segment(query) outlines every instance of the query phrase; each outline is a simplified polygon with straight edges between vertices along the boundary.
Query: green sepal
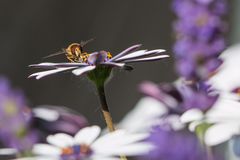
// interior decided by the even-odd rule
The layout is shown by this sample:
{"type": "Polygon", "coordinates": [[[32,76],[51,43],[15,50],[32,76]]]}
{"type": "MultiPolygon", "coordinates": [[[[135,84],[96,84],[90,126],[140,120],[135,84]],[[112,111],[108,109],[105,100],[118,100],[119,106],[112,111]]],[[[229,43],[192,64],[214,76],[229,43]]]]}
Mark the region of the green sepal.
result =
{"type": "Polygon", "coordinates": [[[98,65],[96,68],[96,69],[93,70],[88,73],[87,76],[97,87],[97,88],[102,87],[103,87],[106,82],[110,76],[112,69],[111,67],[102,65],[98,65]]]}

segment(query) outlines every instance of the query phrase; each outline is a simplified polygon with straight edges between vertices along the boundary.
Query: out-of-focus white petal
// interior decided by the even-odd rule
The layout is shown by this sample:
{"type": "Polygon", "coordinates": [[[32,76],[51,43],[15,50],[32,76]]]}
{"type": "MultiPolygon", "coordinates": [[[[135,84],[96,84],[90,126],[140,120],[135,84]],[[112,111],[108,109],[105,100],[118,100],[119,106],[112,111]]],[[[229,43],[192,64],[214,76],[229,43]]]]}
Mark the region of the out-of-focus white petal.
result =
{"type": "Polygon", "coordinates": [[[237,125],[233,123],[219,123],[221,124],[216,124],[211,127],[206,131],[205,136],[205,143],[210,146],[212,146],[217,145],[226,141],[232,138],[233,135],[238,134],[239,134],[239,125],[237,125]]]}
{"type": "Polygon", "coordinates": [[[214,88],[223,91],[231,91],[237,87],[239,87],[240,85],[240,80],[239,82],[240,76],[240,71],[239,73],[240,63],[240,53],[239,55],[240,49],[240,44],[239,44],[231,47],[230,47],[222,53],[221,58],[223,59],[223,63],[222,66],[220,66],[218,73],[213,76],[209,81],[209,82],[213,87],[214,88]]]}
{"type": "Polygon", "coordinates": [[[125,134],[124,136],[120,137],[119,138],[114,140],[115,139],[110,139],[107,141],[105,143],[106,146],[124,146],[126,145],[135,143],[139,141],[142,141],[149,137],[149,133],[140,133],[136,134],[125,134]]]}
{"type": "Polygon", "coordinates": [[[102,145],[108,145],[109,142],[110,144],[112,140],[115,140],[125,136],[126,135],[126,131],[122,130],[116,130],[116,131],[108,133],[100,137],[92,144],[92,148],[96,148],[100,147],[100,148],[104,146],[102,145]]]}
{"type": "Polygon", "coordinates": [[[84,67],[73,70],[72,73],[76,75],[77,76],[79,76],[84,73],[95,69],[97,67],[95,66],[86,66],[88,67],[84,67]]]}
{"type": "Polygon", "coordinates": [[[191,122],[188,127],[188,128],[191,132],[195,132],[197,126],[203,123],[203,121],[193,121],[195,122],[191,122]]]}
{"type": "Polygon", "coordinates": [[[137,58],[145,56],[149,56],[156,55],[160,53],[165,52],[165,50],[161,49],[158,49],[154,50],[149,50],[151,51],[144,50],[140,50],[129,54],[119,58],[114,61],[121,61],[129,59],[137,58]]]}
{"type": "Polygon", "coordinates": [[[172,129],[176,131],[179,130],[183,129],[185,126],[185,124],[180,121],[180,116],[176,114],[170,114],[172,115],[168,115],[164,120],[163,122],[164,123],[165,123],[167,122],[164,122],[165,121],[169,122],[168,123],[169,124],[170,124],[172,129]]]}
{"type": "Polygon", "coordinates": [[[154,147],[154,146],[150,144],[145,142],[140,142],[142,143],[137,143],[124,146],[107,147],[107,146],[100,148],[97,149],[99,150],[93,150],[98,154],[112,156],[126,155],[127,156],[142,155],[146,154],[151,151],[154,147]]]}
{"type": "Polygon", "coordinates": [[[191,109],[182,114],[181,119],[180,117],[181,122],[185,123],[189,123],[189,122],[202,120],[204,117],[204,116],[202,111],[198,109],[191,109]]]}
{"type": "Polygon", "coordinates": [[[14,148],[0,148],[0,155],[14,155],[18,153],[18,151],[14,148]]]}
{"type": "Polygon", "coordinates": [[[219,98],[212,108],[206,113],[206,117],[208,122],[212,123],[225,122],[234,122],[232,123],[238,122],[240,127],[240,102],[233,100],[223,98],[219,98]]]}
{"type": "Polygon", "coordinates": [[[48,121],[56,121],[59,117],[59,113],[53,110],[46,108],[34,108],[33,110],[34,116],[45,120],[48,121]]]}
{"type": "Polygon", "coordinates": [[[43,144],[35,144],[33,147],[33,148],[32,152],[37,155],[40,155],[53,156],[57,157],[61,155],[61,149],[57,147],[51,146],[53,145],[43,144]]]}
{"type": "Polygon", "coordinates": [[[72,63],[74,62],[68,63],[57,63],[46,62],[42,63],[29,65],[29,67],[34,67],[47,68],[51,68],[66,67],[77,67],[86,66],[89,64],[85,63],[72,63]]]}
{"type": "Polygon", "coordinates": [[[100,127],[96,126],[92,126],[90,127],[86,127],[82,129],[75,135],[74,139],[75,143],[79,144],[83,144],[90,145],[99,135],[101,131],[100,127]]]}
{"type": "Polygon", "coordinates": [[[72,146],[74,144],[74,140],[73,137],[70,136],[70,135],[63,133],[56,133],[58,134],[48,136],[47,138],[47,142],[58,147],[64,148],[65,147],[72,146]]]}
{"type": "Polygon", "coordinates": [[[36,77],[36,79],[40,79],[46,76],[57,73],[62,72],[68,70],[70,70],[78,67],[65,67],[63,68],[59,68],[51,70],[38,72],[30,75],[29,78],[34,77],[36,77]]]}
{"type": "Polygon", "coordinates": [[[160,56],[156,56],[144,58],[132,59],[122,61],[125,63],[138,62],[150,61],[153,61],[161,59],[171,57],[168,55],[158,55],[160,56]]]}
{"type": "Polygon", "coordinates": [[[35,157],[26,157],[22,158],[12,159],[13,160],[60,160],[59,157],[55,157],[41,156],[37,156],[35,157]]]}
{"type": "Polygon", "coordinates": [[[126,132],[117,130],[118,131],[112,132],[114,133],[109,133],[101,137],[92,144],[92,148],[94,148],[94,150],[98,150],[100,148],[112,148],[124,146],[131,144],[133,144],[143,140],[147,138],[149,135],[148,133],[134,134],[130,134],[126,132]]]}
{"type": "Polygon", "coordinates": [[[158,122],[158,118],[167,113],[168,110],[167,109],[162,103],[153,98],[149,97],[144,97],[146,98],[142,98],[136,105],[133,110],[129,112],[117,126],[117,128],[124,129],[125,129],[129,132],[147,132],[152,126],[158,122]]]}
{"type": "Polygon", "coordinates": [[[116,157],[112,157],[108,156],[110,157],[97,156],[93,155],[94,156],[90,156],[92,157],[88,159],[91,160],[119,160],[121,159],[116,157]]]}

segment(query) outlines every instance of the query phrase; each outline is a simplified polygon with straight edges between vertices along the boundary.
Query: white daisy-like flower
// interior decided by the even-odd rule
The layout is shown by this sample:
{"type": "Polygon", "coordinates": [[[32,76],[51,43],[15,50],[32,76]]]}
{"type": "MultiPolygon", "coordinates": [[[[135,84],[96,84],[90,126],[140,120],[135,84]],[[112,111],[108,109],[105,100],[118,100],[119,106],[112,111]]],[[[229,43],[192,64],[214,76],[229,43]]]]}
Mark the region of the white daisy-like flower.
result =
{"type": "Polygon", "coordinates": [[[159,120],[161,116],[165,115],[168,111],[165,105],[157,100],[153,98],[149,97],[145,97],[141,99],[140,100],[136,105],[133,110],[132,110],[117,124],[117,128],[126,130],[133,133],[140,133],[149,132],[153,126],[159,123],[159,120]]]}
{"type": "Polygon", "coordinates": [[[148,137],[148,134],[130,134],[122,130],[118,130],[104,135],[99,137],[101,130],[98,126],[87,127],[82,129],[73,137],[69,135],[63,133],[59,133],[54,135],[47,136],[47,142],[50,144],[38,144],[34,145],[33,149],[33,153],[41,157],[48,157],[49,159],[60,160],[70,159],[93,160],[118,160],[120,155],[132,156],[145,154],[149,152],[153,147],[152,145],[146,142],[141,141],[148,137]]]}
{"type": "Polygon", "coordinates": [[[181,117],[181,121],[184,123],[189,123],[189,127],[190,131],[195,131],[196,127],[201,124],[206,122],[210,124],[212,124],[207,130],[205,134],[205,143],[210,146],[214,146],[220,144],[229,140],[235,136],[240,134],[240,102],[230,99],[228,99],[220,98],[210,110],[205,113],[204,114],[201,110],[195,109],[189,110],[184,113],[181,117]]]}
{"type": "Polygon", "coordinates": [[[240,62],[240,54],[239,56],[240,49],[240,45],[237,45],[230,47],[222,53],[221,58],[223,59],[223,63],[216,74],[208,81],[212,86],[213,90],[214,90],[220,94],[219,98],[211,109],[205,113],[197,109],[193,109],[186,112],[181,116],[181,122],[189,124],[189,128],[191,131],[195,131],[196,127],[201,124],[206,122],[212,125],[206,130],[205,136],[205,143],[210,146],[214,146],[227,141],[234,137],[236,135],[240,135],[240,95],[239,97],[240,91],[240,74],[239,69],[240,65],[239,60],[240,62]]]}
{"type": "Polygon", "coordinates": [[[239,99],[240,99],[240,95],[239,97],[240,91],[240,74],[239,70],[240,66],[240,53],[239,55],[240,49],[240,44],[238,44],[231,47],[230,47],[223,52],[220,57],[223,61],[223,63],[220,67],[217,73],[213,76],[211,78],[208,82],[212,85],[214,89],[220,92],[220,95],[224,97],[224,98],[239,99]],[[232,91],[236,90],[236,92],[235,93],[232,91]]]}
{"type": "Polygon", "coordinates": [[[151,97],[144,97],[137,103],[133,110],[128,113],[117,125],[117,128],[124,129],[132,133],[148,133],[153,130],[151,129],[155,126],[165,126],[165,123],[166,124],[170,125],[172,129],[176,130],[180,130],[184,128],[186,126],[180,120],[180,116],[176,114],[169,114],[169,108],[163,103],[151,97]]]}
{"type": "Polygon", "coordinates": [[[67,57],[71,62],[67,63],[55,63],[45,62],[43,63],[30,65],[30,67],[34,67],[48,69],[45,71],[43,71],[32,74],[28,77],[36,77],[36,79],[39,79],[44,77],[50,75],[61,72],[71,70],[74,75],[79,76],[85,73],[95,70],[100,67],[105,67],[109,69],[113,68],[114,67],[123,68],[127,70],[132,69],[131,67],[126,64],[128,64],[136,62],[142,62],[159,60],[165,58],[170,57],[167,55],[161,55],[163,54],[161,53],[166,51],[162,49],[150,50],[151,51],[145,50],[137,50],[139,49],[141,45],[135,45],[128,48],[116,55],[116,56],[112,57],[111,53],[106,51],[102,51],[94,52],[89,54],[85,52],[83,54],[82,49],[82,48],[80,44],[74,43],[69,46],[64,52],[65,52],[67,57]]]}

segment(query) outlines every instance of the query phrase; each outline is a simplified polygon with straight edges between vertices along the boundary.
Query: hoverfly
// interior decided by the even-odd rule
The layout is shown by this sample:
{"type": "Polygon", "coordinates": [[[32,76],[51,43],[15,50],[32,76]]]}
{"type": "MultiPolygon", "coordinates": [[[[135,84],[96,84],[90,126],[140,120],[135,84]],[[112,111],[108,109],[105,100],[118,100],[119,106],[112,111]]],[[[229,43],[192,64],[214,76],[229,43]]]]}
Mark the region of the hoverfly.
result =
{"type": "Polygon", "coordinates": [[[65,54],[66,58],[71,62],[87,62],[87,60],[89,56],[89,54],[88,53],[83,51],[83,47],[88,43],[94,40],[95,39],[91,39],[86,41],[82,41],[79,43],[74,43],[70,44],[67,48],[63,48],[62,51],[60,51],[56,53],[49,55],[43,58],[47,58],[63,54],[65,54]]]}

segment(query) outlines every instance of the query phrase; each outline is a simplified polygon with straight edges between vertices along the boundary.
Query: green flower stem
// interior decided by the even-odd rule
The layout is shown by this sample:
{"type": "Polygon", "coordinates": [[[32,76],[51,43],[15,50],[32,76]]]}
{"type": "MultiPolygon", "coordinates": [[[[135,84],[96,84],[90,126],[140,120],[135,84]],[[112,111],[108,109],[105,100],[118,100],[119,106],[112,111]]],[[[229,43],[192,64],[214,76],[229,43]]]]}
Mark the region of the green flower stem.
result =
{"type": "MultiPolygon", "coordinates": [[[[98,66],[97,68],[89,73],[88,72],[88,77],[95,85],[97,89],[98,96],[101,104],[101,108],[105,121],[107,125],[108,130],[111,132],[115,131],[115,129],[111,114],[110,113],[106,98],[105,92],[105,88],[104,87],[106,82],[110,76],[111,72],[112,69],[110,67],[102,66],[98,66]]],[[[120,157],[121,160],[127,160],[126,156],[122,155],[120,157]]]]}
{"type": "Polygon", "coordinates": [[[205,122],[197,126],[195,131],[198,138],[200,142],[206,151],[207,155],[207,160],[213,160],[214,158],[213,154],[212,149],[211,147],[206,145],[204,141],[205,134],[207,130],[211,125],[212,124],[209,124],[205,122]]]}
{"type": "MultiPolygon", "coordinates": [[[[98,66],[96,69],[88,73],[88,77],[95,85],[97,89],[98,96],[101,104],[101,108],[105,121],[107,125],[108,130],[111,132],[115,131],[115,129],[111,114],[110,113],[106,98],[105,91],[104,87],[106,82],[110,76],[111,72],[111,67],[102,66],[98,66]]],[[[124,156],[120,156],[120,159],[122,160],[126,160],[128,159],[124,156]]]]}
{"type": "MultiPolygon", "coordinates": [[[[115,129],[111,114],[110,115],[109,107],[108,107],[106,98],[105,93],[104,85],[99,85],[101,86],[97,86],[97,90],[99,98],[101,105],[102,112],[106,123],[107,125],[108,130],[111,132],[115,131],[115,129]]],[[[122,160],[127,160],[126,156],[121,155],[120,158],[122,160]]]]}

